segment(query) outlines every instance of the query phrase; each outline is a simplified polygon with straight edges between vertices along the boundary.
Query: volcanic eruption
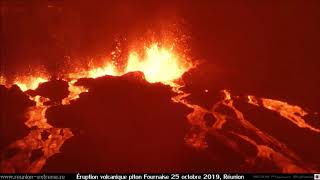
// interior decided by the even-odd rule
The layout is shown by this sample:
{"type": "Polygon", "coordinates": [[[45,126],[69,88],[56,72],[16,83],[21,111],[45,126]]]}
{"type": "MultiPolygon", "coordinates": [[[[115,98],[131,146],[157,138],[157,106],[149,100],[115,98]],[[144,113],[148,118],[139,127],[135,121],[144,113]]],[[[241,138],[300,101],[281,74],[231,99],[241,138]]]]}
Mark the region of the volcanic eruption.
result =
{"type": "Polygon", "coordinates": [[[191,77],[206,63],[193,59],[186,51],[186,45],[180,41],[183,36],[178,34],[158,38],[150,37],[140,39],[129,46],[126,54],[120,45],[110,53],[112,58],[104,58],[98,63],[94,61],[82,66],[75,63],[54,75],[42,69],[35,68],[28,74],[21,73],[15,77],[0,76],[0,98],[1,120],[4,125],[0,128],[1,148],[0,172],[12,173],[63,172],[202,172],[214,171],[235,172],[316,172],[320,167],[320,160],[313,158],[319,152],[320,126],[309,116],[318,116],[318,114],[298,105],[272,98],[255,96],[254,94],[233,94],[233,89],[223,89],[212,94],[208,89],[202,90],[210,104],[205,105],[192,100],[195,95],[188,88],[193,82],[191,77]],[[120,62],[116,53],[125,53],[125,62],[120,62]],[[305,149],[303,140],[308,144],[315,144],[313,149],[305,149]]]}

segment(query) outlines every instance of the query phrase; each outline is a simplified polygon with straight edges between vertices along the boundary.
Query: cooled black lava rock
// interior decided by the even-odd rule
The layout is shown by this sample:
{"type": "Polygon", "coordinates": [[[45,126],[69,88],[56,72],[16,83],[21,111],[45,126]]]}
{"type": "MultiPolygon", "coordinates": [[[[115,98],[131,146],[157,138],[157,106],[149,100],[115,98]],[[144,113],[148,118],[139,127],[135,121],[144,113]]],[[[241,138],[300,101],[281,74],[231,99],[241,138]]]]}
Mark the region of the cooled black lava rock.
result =
{"type": "Polygon", "coordinates": [[[62,99],[68,96],[69,92],[68,88],[68,84],[66,81],[60,80],[52,80],[47,82],[39,84],[39,87],[35,90],[29,90],[27,93],[33,96],[39,95],[50,99],[50,103],[57,103],[61,102],[62,99]]]}
{"type": "MultiPolygon", "coordinates": [[[[107,76],[95,79],[82,79],[77,83],[89,88],[89,92],[81,94],[79,100],[73,101],[70,105],[53,107],[48,109],[47,114],[48,122],[57,127],[70,127],[75,135],[63,145],[60,153],[49,159],[47,164],[43,171],[48,172],[59,172],[63,171],[80,172],[91,172],[120,171],[124,172],[141,171],[174,171],[179,169],[198,168],[191,162],[198,161],[195,157],[195,150],[188,147],[185,143],[184,138],[189,129],[187,125],[186,115],[191,111],[183,105],[172,102],[171,98],[174,94],[169,86],[158,83],[147,83],[141,73],[135,72],[119,77],[107,76]]],[[[210,163],[198,163],[198,166],[204,167],[210,163]]]]}
{"type": "Polygon", "coordinates": [[[26,120],[25,113],[28,108],[35,104],[20,90],[18,86],[12,86],[11,88],[7,88],[4,86],[0,85],[0,140],[1,138],[0,145],[0,149],[20,138],[21,138],[27,135],[28,129],[24,123],[26,120]]]}

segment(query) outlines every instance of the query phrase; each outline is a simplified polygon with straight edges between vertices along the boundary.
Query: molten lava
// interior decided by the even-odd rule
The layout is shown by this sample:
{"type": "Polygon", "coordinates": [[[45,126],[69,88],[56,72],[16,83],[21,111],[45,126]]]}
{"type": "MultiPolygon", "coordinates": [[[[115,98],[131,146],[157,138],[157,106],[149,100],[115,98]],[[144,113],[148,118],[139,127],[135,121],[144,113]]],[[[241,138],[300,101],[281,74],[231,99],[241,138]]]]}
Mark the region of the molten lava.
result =
{"type": "MultiPolygon", "coordinates": [[[[80,78],[98,78],[106,75],[119,76],[134,71],[140,71],[144,73],[146,80],[152,83],[157,82],[161,82],[168,85],[177,86],[173,81],[180,78],[182,75],[192,67],[192,63],[178,57],[178,53],[174,52],[173,48],[167,49],[158,45],[158,43],[154,43],[148,47],[144,48],[145,52],[141,56],[134,51],[130,52],[129,55],[127,64],[124,70],[120,70],[114,63],[107,62],[101,66],[95,66],[90,64],[90,68],[81,68],[62,76],[62,79],[68,82],[68,86],[69,94],[66,98],[62,99],[61,105],[68,105],[73,101],[78,99],[80,94],[89,91],[85,87],[77,86],[76,83],[80,78]]],[[[31,130],[28,136],[10,145],[10,147],[32,150],[41,148],[44,153],[44,156],[34,163],[25,165],[24,166],[28,167],[28,170],[19,168],[21,166],[20,162],[30,162],[26,159],[30,157],[23,154],[18,154],[8,161],[1,162],[1,171],[8,172],[14,172],[15,170],[29,172],[39,172],[44,165],[45,165],[46,159],[58,152],[62,144],[68,139],[73,136],[69,128],[55,128],[47,123],[46,114],[47,109],[55,105],[46,105],[45,103],[51,100],[45,97],[28,95],[30,100],[35,101],[35,106],[30,107],[25,114],[27,119],[25,123],[29,128],[34,127],[39,128],[31,130]],[[39,138],[44,131],[51,133],[48,139],[44,141],[39,138]]],[[[22,91],[35,90],[42,83],[48,82],[50,78],[43,73],[36,75],[16,77],[14,82],[22,91]]],[[[1,76],[0,81],[1,84],[8,85],[5,78],[1,76]]]]}
{"type": "Polygon", "coordinates": [[[87,91],[89,90],[84,87],[80,86],[76,86],[75,83],[78,81],[74,80],[73,80],[69,82],[68,83],[69,88],[68,86],[69,93],[68,97],[67,97],[62,100],[62,104],[65,105],[71,104],[69,103],[73,100],[74,100],[78,99],[80,94],[84,92],[89,92],[87,91]]]}
{"type": "Polygon", "coordinates": [[[165,84],[168,84],[174,80],[178,79],[187,71],[192,67],[192,63],[179,59],[179,58],[172,49],[167,49],[159,47],[156,43],[145,49],[146,54],[143,59],[138,53],[134,52],[130,53],[127,66],[126,68],[126,72],[139,71],[143,72],[145,76],[147,81],[152,83],[155,82],[161,82],[165,84]]]}
{"type": "Polygon", "coordinates": [[[101,66],[94,66],[90,67],[87,69],[80,69],[82,68],[75,70],[78,72],[73,73],[69,73],[67,76],[67,78],[69,78],[75,81],[81,78],[96,78],[101,77],[107,75],[111,75],[115,76],[120,74],[119,73],[117,67],[112,63],[111,63],[108,62],[101,66]]]}
{"type": "MultiPolygon", "coordinates": [[[[242,113],[233,105],[235,99],[227,89],[222,91],[224,98],[212,105],[212,109],[207,109],[198,105],[194,104],[185,99],[190,95],[181,90],[182,84],[176,83],[176,80],[180,79],[184,73],[194,67],[193,63],[186,59],[173,48],[167,48],[160,45],[160,43],[153,43],[149,46],[143,47],[142,54],[140,49],[134,49],[129,52],[126,66],[123,68],[118,67],[115,63],[107,62],[101,66],[92,66],[86,69],[81,68],[62,76],[62,79],[68,82],[69,95],[63,99],[60,105],[68,105],[79,98],[81,93],[85,93],[89,91],[86,87],[75,85],[80,78],[98,78],[106,75],[119,76],[134,71],[139,71],[143,72],[147,81],[151,83],[160,82],[170,86],[177,95],[171,98],[173,102],[182,104],[193,110],[186,118],[192,127],[190,131],[185,137],[185,141],[188,145],[205,151],[208,146],[206,138],[209,133],[220,139],[228,146],[236,151],[240,151],[238,148],[237,143],[225,134],[232,134],[237,136],[256,147],[258,154],[254,157],[249,157],[246,162],[253,162],[260,158],[268,159],[273,162],[284,172],[309,172],[314,170],[308,167],[301,167],[305,164],[297,155],[284,144],[268,134],[263,132],[247,120],[242,113]],[[238,122],[238,127],[233,130],[225,130],[225,124],[231,120],[238,122]],[[204,118],[206,114],[212,115],[216,120],[212,125],[208,126],[205,122],[204,118]],[[222,106],[227,108],[235,114],[235,118],[217,110],[222,106]],[[255,136],[252,138],[238,129],[244,129],[255,136]]],[[[46,111],[55,104],[48,105],[45,103],[51,100],[40,96],[33,96],[29,95],[29,99],[35,102],[35,106],[29,108],[26,114],[27,120],[25,124],[29,127],[38,127],[35,129],[31,130],[28,136],[11,144],[10,147],[22,149],[28,154],[19,153],[8,160],[1,163],[0,170],[6,172],[13,172],[16,170],[20,172],[39,172],[45,164],[47,159],[58,152],[65,141],[73,136],[71,130],[67,128],[55,128],[48,124],[46,118],[46,111]],[[29,160],[31,151],[40,148],[45,154],[38,160],[32,163],[29,160]],[[42,140],[40,137],[43,132],[51,133],[47,140],[42,140]],[[28,167],[28,169],[24,169],[20,167],[28,167]],[[27,163],[22,166],[21,163],[27,163]]],[[[304,121],[303,116],[307,114],[303,109],[298,106],[293,106],[281,101],[248,96],[248,103],[256,106],[260,106],[276,112],[299,127],[306,128],[319,134],[320,130],[310,125],[304,121]]],[[[42,76],[17,77],[13,84],[18,85],[22,91],[33,90],[37,88],[39,84],[49,81],[49,76],[41,75],[42,76]]],[[[0,84],[8,83],[4,77],[0,77],[0,84]]]]}
{"type": "Polygon", "coordinates": [[[291,105],[285,102],[284,102],[277,100],[270,99],[264,98],[260,98],[260,99],[253,96],[248,96],[248,99],[249,103],[257,106],[261,106],[273,111],[277,112],[282,116],[301,128],[306,128],[310,130],[315,132],[320,133],[320,129],[314,127],[307,123],[303,118],[304,115],[305,117],[308,113],[300,107],[295,105],[291,105]],[[260,100],[261,104],[258,104],[260,100]]]}
{"type": "Polygon", "coordinates": [[[32,76],[28,77],[22,76],[24,77],[17,77],[14,83],[15,84],[20,87],[20,88],[22,91],[33,90],[38,89],[36,88],[40,85],[39,84],[49,81],[49,78],[45,76],[32,76]]]}
{"type": "Polygon", "coordinates": [[[135,71],[139,71],[143,72],[147,81],[151,83],[160,82],[165,84],[169,84],[175,80],[181,78],[181,76],[191,68],[194,67],[192,63],[185,59],[181,58],[181,55],[172,48],[159,47],[159,43],[153,43],[148,47],[143,47],[143,54],[136,53],[141,50],[133,50],[129,53],[127,62],[126,66],[123,71],[113,63],[108,62],[101,66],[97,67],[94,66],[87,69],[81,69],[74,73],[69,73],[66,77],[75,80],[82,78],[96,78],[101,77],[106,75],[119,76],[131,72],[135,71]]]}

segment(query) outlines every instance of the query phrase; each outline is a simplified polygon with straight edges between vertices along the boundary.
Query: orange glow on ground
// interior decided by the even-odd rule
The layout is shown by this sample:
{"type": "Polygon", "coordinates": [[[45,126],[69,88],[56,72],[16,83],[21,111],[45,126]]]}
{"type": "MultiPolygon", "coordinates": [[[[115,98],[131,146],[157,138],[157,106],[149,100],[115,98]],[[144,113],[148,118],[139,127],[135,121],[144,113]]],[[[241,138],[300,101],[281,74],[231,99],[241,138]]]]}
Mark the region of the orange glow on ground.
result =
{"type": "MultiPolygon", "coordinates": [[[[73,101],[78,99],[81,93],[84,93],[90,91],[86,88],[75,84],[81,78],[96,78],[108,75],[116,76],[120,76],[127,73],[135,71],[140,71],[144,74],[147,81],[151,83],[160,82],[167,85],[170,85],[174,91],[181,94],[183,92],[178,90],[179,85],[174,82],[192,67],[192,63],[184,59],[180,58],[179,54],[173,50],[173,48],[168,49],[164,47],[160,47],[158,43],[154,43],[144,49],[142,54],[136,53],[142,51],[133,50],[129,53],[125,68],[121,68],[110,61],[106,61],[104,65],[96,66],[89,64],[89,68],[85,68],[81,67],[72,71],[69,70],[67,74],[60,77],[64,80],[67,81],[68,85],[69,94],[66,98],[62,99],[61,105],[68,105],[73,101]]],[[[46,159],[59,152],[60,147],[64,142],[66,140],[73,136],[72,132],[67,128],[62,129],[52,127],[48,122],[47,124],[46,113],[47,109],[56,105],[47,105],[44,103],[51,100],[40,96],[34,96],[29,95],[29,99],[35,102],[35,105],[28,109],[25,115],[27,120],[26,120],[25,125],[29,127],[37,127],[37,130],[32,130],[28,136],[12,145],[22,148],[26,146],[32,149],[43,148],[45,155],[38,161],[30,165],[29,172],[39,172],[46,162],[46,159]],[[50,135],[48,140],[44,142],[38,142],[40,135],[43,130],[50,131],[50,135]],[[65,136],[61,136],[60,131],[64,131],[65,136]],[[36,147],[32,147],[36,144],[36,147]]],[[[31,76],[22,76],[16,77],[14,82],[10,86],[15,84],[23,91],[34,90],[38,88],[39,84],[49,81],[49,76],[41,75],[34,75],[42,72],[36,72],[31,76]]],[[[0,83],[6,85],[6,79],[0,77],[0,83]]],[[[14,161],[3,162],[11,168],[11,163],[15,164],[14,161]]],[[[15,171],[9,168],[5,171],[15,171]]]]}
{"type": "Polygon", "coordinates": [[[68,83],[69,87],[68,86],[69,93],[68,97],[67,97],[62,100],[62,104],[65,105],[71,104],[69,103],[73,100],[74,100],[78,99],[80,94],[84,92],[88,92],[88,89],[85,88],[81,86],[77,86],[75,85],[76,81],[77,80],[73,80],[68,83]]]}
{"type": "Polygon", "coordinates": [[[36,97],[29,96],[29,99],[37,103],[36,104],[36,105],[29,108],[27,112],[26,113],[26,117],[28,120],[24,123],[30,128],[35,126],[42,129],[51,128],[52,126],[47,123],[47,120],[45,116],[46,111],[48,108],[49,107],[43,104],[48,101],[50,99],[39,96],[34,96],[36,97]]]}
{"type": "Polygon", "coordinates": [[[174,81],[180,78],[186,72],[193,67],[193,64],[185,59],[180,58],[179,53],[175,52],[173,48],[169,48],[161,47],[157,43],[153,43],[148,47],[143,48],[143,54],[138,54],[137,50],[133,50],[129,53],[127,63],[123,71],[114,63],[108,62],[101,66],[89,65],[92,66],[86,69],[81,68],[76,70],[76,72],[73,72],[66,75],[65,80],[68,81],[69,89],[69,96],[62,100],[62,104],[65,105],[70,104],[71,101],[78,99],[80,94],[84,92],[88,92],[88,89],[80,86],[75,85],[78,79],[83,78],[96,78],[108,75],[115,76],[120,76],[127,73],[136,71],[140,71],[144,73],[146,80],[151,83],[160,82],[167,85],[174,86],[178,86],[174,81]]]}
{"type": "MultiPolygon", "coordinates": [[[[143,48],[132,49],[128,54],[128,58],[124,67],[119,66],[111,60],[107,60],[104,64],[99,66],[89,65],[89,68],[80,68],[73,71],[69,70],[68,73],[61,76],[68,84],[69,95],[63,99],[60,105],[68,105],[79,98],[81,93],[89,92],[87,88],[76,85],[77,81],[81,78],[96,78],[108,75],[119,76],[130,72],[137,71],[144,73],[146,81],[153,83],[159,82],[171,86],[172,91],[178,95],[172,97],[172,101],[184,105],[193,111],[186,116],[187,120],[192,127],[198,127],[193,129],[186,135],[185,140],[186,144],[198,149],[206,149],[208,146],[206,138],[208,134],[214,135],[236,151],[239,151],[238,146],[234,145],[234,141],[221,133],[224,129],[225,124],[231,120],[235,120],[239,123],[239,127],[244,129],[261,139],[261,143],[237,131],[237,129],[226,132],[236,135],[256,147],[258,151],[257,155],[252,159],[263,158],[272,161],[284,172],[307,172],[313,169],[302,169],[298,165],[303,163],[298,156],[281,142],[270,135],[262,131],[253,125],[233,103],[235,99],[228,90],[222,90],[223,97],[208,109],[199,105],[189,102],[186,98],[190,95],[182,90],[183,85],[175,82],[180,79],[184,73],[196,66],[173,48],[166,48],[169,46],[162,46],[157,41],[147,46],[142,46],[143,48]],[[205,115],[212,115],[216,121],[210,126],[205,123],[205,115]],[[218,110],[222,106],[234,112],[235,117],[223,113],[218,110]]],[[[55,105],[45,105],[50,99],[39,96],[34,96],[29,95],[29,99],[35,102],[35,106],[30,107],[26,113],[27,121],[24,123],[29,127],[39,127],[35,130],[32,130],[28,136],[23,139],[16,142],[12,145],[21,148],[37,149],[42,148],[45,154],[41,159],[30,166],[30,172],[39,172],[46,162],[47,159],[58,152],[64,141],[73,136],[71,130],[67,128],[55,128],[47,123],[46,114],[47,109],[55,105]],[[40,135],[42,131],[50,131],[49,139],[43,142],[39,140],[40,135]],[[61,131],[65,135],[60,135],[61,131]]],[[[319,134],[320,130],[307,123],[302,117],[308,113],[298,106],[294,106],[281,101],[256,97],[254,96],[248,96],[248,103],[266,108],[270,110],[278,112],[281,116],[290,121],[300,128],[306,128],[319,134]]],[[[17,77],[12,85],[16,84],[22,91],[35,90],[41,83],[48,82],[50,78],[44,75],[38,76],[34,75],[29,77],[25,76],[17,77]]],[[[6,79],[0,76],[0,84],[6,84],[6,79]]],[[[7,162],[9,167],[17,161],[12,160],[7,162]]],[[[203,90],[207,93],[207,89],[203,90]]],[[[29,158],[21,158],[25,160],[29,158]]]]}
{"type": "Polygon", "coordinates": [[[314,127],[307,123],[307,122],[302,118],[308,114],[308,113],[300,107],[296,105],[292,105],[282,101],[264,98],[259,98],[252,96],[248,96],[248,102],[256,106],[261,106],[272,111],[278,112],[281,116],[287,119],[296,125],[301,128],[306,128],[310,130],[315,132],[320,133],[320,129],[314,127]],[[258,103],[258,100],[260,100],[261,104],[258,103]]]}

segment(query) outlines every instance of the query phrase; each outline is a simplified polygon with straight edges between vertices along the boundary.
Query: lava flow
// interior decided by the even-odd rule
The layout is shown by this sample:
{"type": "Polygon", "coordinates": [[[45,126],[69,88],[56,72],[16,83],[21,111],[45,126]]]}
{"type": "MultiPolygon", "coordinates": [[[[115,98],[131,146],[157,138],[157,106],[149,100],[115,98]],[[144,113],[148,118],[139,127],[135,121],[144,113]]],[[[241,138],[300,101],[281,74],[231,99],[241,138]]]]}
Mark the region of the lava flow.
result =
{"type": "MultiPolygon", "coordinates": [[[[82,78],[96,78],[108,75],[120,76],[129,72],[140,71],[144,73],[147,81],[151,83],[157,82],[161,82],[165,84],[169,84],[174,87],[179,86],[174,81],[180,78],[184,72],[192,68],[191,62],[183,61],[177,57],[172,48],[170,49],[159,47],[156,42],[149,47],[145,47],[145,58],[142,58],[134,51],[130,53],[127,65],[124,71],[120,71],[113,63],[107,63],[101,67],[96,67],[67,74],[62,79],[68,82],[68,86],[69,94],[66,98],[62,99],[61,105],[68,105],[73,101],[78,99],[80,94],[89,91],[84,87],[75,85],[78,80],[82,78]]],[[[35,102],[35,106],[29,108],[26,114],[27,120],[25,124],[30,128],[33,127],[37,127],[37,129],[30,132],[28,136],[10,145],[10,148],[18,148],[23,150],[27,150],[28,154],[19,153],[7,161],[1,162],[1,171],[6,172],[39,172],[48,158],[58,152],[63,142],[73,136],[69,128],[55,128],[48,124],[46,118],[46,110],[55,105],[44,105],[51,99],[39,96],[34,97],[29,94],[29,99],[35,102]],[[31,150],[42,149],[44,155],[37,161],[31,164],[29,163],[28,159],[31,155],[31,150]],[[48,140],[41,140],[41,133],[48,132],[50,133],[48,140]],[[21,165],[22,161],[23,162],[28,164],[21,165]]],[[[36,90],[40,83],[48,82],[50,78],[41,76],[37,77],[32,76],[30,77],[18,77],[16,81],[13,83],[20,87],[21,91],[36,90]]],[[[3,77],[1,82],[6,82],[3,77]]],[[[5,84],[7,86],[11,85],[5,84]]]]}
{"type": "MultiPolygon", "coordinates": [[[[67,105],[80,98],[80,94],[88,92],[87,88],[77,85],[78,80],[82,78],[96,78],[108,75],[116,76],[120,76],[133,71],[139,71],[143,72],[147,81],[151,83],[159,82],[171,87],[172,91],[177,95],[171,98],[173,102],[182,104],[191,109],[193,111],[186,118],[191,126],[190,132],[186,135],[185,140],[186,144],[206,152],[209,145],[205,138],[209,135],[219,139],[235,151],[241,153],[238,142],[231,138],[230,135],[237,136],[245,142],[249,143],[257,149],[257,154],[254,156],[246,157],[246,163],[253,164],[259,158],[268,160],[272,162],[283,172],[307,172],[314,171],[313,166],[306,163],[292,150],[284,144],[269,134],[264,132],[252,124],[233,103],[239,99],[231,95],[229,91],[225,90],[221,91],[223,96],[221,100],[212,105],[212,109],[207,109],[199,105],[193,104],[186,99],[190,95],[182,90],[183,83],[176,81],[181,78],[183,74],[192,68],[196,68],[194,64],[188,60],[184,59],[175,51],[173,47],[167,48],[162,46],[158,43],[154,43],[149,46],[144,48],[144,54],[140,54],[136,51],[132,50],[129,54],[127,63],[125,69],[119,69],[115,63],[108,62],[103,66],[80,70],[63,75],[61,79],[68,82],[69,95],[62,100],[60,105],[67,105]],[[206,114],[210,114],[217,120],[213,125],[207,125],[204,118],[206,114]],[[226,107],[234,113],[235,117],[219,111],[219,107],[226,107]],[[231,130],[225,128],[225,123],[236,122],[236,128],[231,130]]],[[[34,106],[28,109],[26,113],[27,120],[25,124],[29,127],[34,127],[26,137],[11,144],[8,148],[17,148],[22,150],[11,158],[1,162],[1,172],[39,172],[45,164],[47,159],[57,153],[64,142],[73,136],[71,130],[67,128],[56,128],[47,123],[46,116],[47,109],[57,104],[45,103],[51,100],[45,97],[28,95],[30,99],[35,102],[34,106]],[[29,161],[32,151],[40,148],[44,153],[39,159],[33,162],[29,161]],[[41,134],[46,132],[50,134],[46,140],[41,139],[41,134]]],[[[283,117],[301,128],[306,128],[319,134],[320,130],[307,123],[302,117],[307,114],[302,108],[290,105],[284,102],[252,96],[248,96],[247,103],[274,111],[278,112],[283,117]]],[[[42,83],[50,81],[50,77],[33,77],[20,77],[13,83],[19,86],[21,90],[25,92],[36,89],[42,83]]],[[[1,83],[8,85],[4,78],[1,78],[1,83]]]]}

